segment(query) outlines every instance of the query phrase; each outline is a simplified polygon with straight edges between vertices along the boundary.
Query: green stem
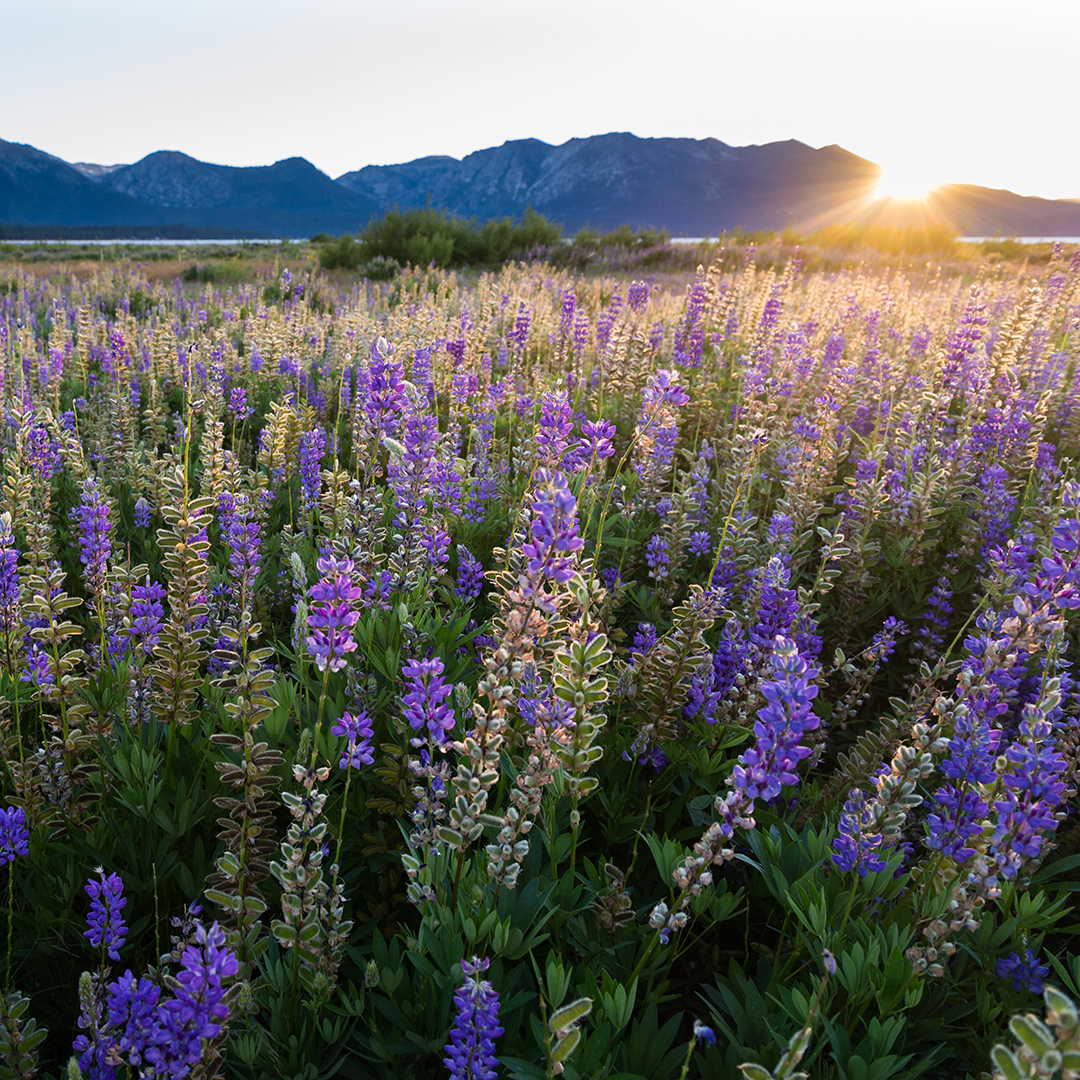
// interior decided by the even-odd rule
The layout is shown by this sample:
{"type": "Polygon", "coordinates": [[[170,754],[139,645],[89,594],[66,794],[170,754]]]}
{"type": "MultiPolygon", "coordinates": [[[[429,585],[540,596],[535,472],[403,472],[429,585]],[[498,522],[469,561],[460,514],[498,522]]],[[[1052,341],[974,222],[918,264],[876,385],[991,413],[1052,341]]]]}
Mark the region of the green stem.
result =
{"type": "Polygon", "coordinates": [[[318,714],[314,734],[310,767],[314,768],[316,764],[327,695],[330,672],[329,661],[323,674],[322,687],[319,702],[318,714]]]}
{"type": "Polygon", "coordinates": [[[458,858],[452,887],[451,902],[450,906],[452,912],[456,910],[456,904],[459,885],[465,860],[465,848],[463,845],[458,851],[458,858]]]}
{"type": "Polygon", "coordinates": [[[695,1032],[689,1041],[681,1072],[678,1080],[686,1080],[693,1051],[697,1041],[697,1036],[695,1032]]]}
{"type": "Polygon", "coordinates": [[[343,832],[347,806],[347,802],[353,769],[350,766],[347,770],[346,782],[339,824],[338,837],[336,846],[334,862],[335,866],[340,866],[340,856],[343,840],[343,832]]]}
{"type": "Polygon", "coordinates": [[[659,929],[650,941],[642,956],[630,976],[626,981],[626,985],[630,985],[640,974],[651,955],[655,947],[660,941],[660,932],[659,929]]]}
{"type": "Polygon", "coordinates": [[[9,866],[8,877],[7,933],[6,969],[5,980],[5,997],[10,994],[11,986],[11,963],[13,939],[13,906],[14,880],[13,867],[9,866]]]}

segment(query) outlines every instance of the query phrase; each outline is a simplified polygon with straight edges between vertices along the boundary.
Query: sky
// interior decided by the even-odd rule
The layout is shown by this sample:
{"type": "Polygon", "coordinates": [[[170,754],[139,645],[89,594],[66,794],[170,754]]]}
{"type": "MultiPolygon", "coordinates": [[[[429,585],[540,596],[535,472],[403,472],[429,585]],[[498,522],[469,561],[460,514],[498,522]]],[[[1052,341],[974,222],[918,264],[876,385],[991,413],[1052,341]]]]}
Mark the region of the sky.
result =
{"type": "Polygon", "coordinates": [[[814,147],[835,144],[878,163],[901,194],[943,182],[972,183],[1052,198],[1080,198],[1080,164],[1073,46],[1080,31],[1080,3],[1073,0],[667,0],[218,0],[0,0],[4,45],[0,69],[0,139],[30,144],[71,162],[130,163],[158,149],[177,150],[220,165],[261,165],[300,155],[333,177],[369,164],[391,164],[435,154],[457,156],[529,136],[553,144],[616,130],[647,137],[716,138],[733,146],[796,139],[814,147]]]}

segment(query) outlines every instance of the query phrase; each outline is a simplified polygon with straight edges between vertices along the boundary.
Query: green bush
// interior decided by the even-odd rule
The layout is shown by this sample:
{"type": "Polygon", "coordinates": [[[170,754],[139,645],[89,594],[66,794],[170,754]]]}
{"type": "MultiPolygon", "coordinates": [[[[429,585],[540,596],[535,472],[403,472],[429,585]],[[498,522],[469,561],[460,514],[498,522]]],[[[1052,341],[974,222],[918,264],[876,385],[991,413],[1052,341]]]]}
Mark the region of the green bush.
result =
{"type": "Polygon", "coordinates": [[[525,257],[531,253],[558,244],[562,229],[528,208],[518,223],[509,218],[478,224],[475,219],[466,219],[429,207],[402,210],[395,207],[380,218],[373,218],[360,234],[360,244],[368,261],[380,257],[395,260],[398,264],[429,265],[433,263],[441,269],[468,265],[499,265],[511,259],[525,257]]]}
{"type": "Polygon", "coordinates": [[[345,234],[332,244],[326,246],[320,254],[320,264],[323,269],[345,269],[356,270],[365,260],[365,251],[362,245],[351,235],[345,234]]]}

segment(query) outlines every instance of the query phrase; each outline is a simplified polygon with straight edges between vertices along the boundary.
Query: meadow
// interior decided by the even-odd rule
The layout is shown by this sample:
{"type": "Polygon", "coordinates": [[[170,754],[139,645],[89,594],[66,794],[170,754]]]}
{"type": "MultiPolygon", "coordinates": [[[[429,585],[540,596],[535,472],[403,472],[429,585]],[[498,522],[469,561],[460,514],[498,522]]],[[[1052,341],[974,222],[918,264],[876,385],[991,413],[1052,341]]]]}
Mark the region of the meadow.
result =
{"type": "Polygon", "coordinates": [[[1080,759],[1080,690],[1072,668],[1080,604],[1080,251],[855,255],[778,238],[698,249],[703,266],[576,247],[479,271],[382,264],[386,281],[318,267],[315,248],[138,266],[128,259],[61,263],[30,251],[0,265],[0,747],[4,761],[0,837],[0,1077],[484,1077],[634,1080],[943,1077],[1080,1075],[1077,775],[1080,759]]]}

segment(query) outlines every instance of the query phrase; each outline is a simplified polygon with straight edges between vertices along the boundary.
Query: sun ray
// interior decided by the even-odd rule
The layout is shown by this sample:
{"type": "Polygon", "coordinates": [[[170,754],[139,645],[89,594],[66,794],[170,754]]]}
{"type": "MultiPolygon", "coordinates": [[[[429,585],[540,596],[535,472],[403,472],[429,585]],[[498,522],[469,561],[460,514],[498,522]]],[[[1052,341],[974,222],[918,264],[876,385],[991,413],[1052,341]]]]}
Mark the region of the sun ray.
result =
{"type": "Polygon", "coordinates": [[[873,190],[872,198],[876,200],[884,199],[889,201],[910,202],[923,201],[940,182],[929,177],[925,169],[919,163],[905,163],[883,168],[873,190]]]}

